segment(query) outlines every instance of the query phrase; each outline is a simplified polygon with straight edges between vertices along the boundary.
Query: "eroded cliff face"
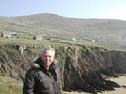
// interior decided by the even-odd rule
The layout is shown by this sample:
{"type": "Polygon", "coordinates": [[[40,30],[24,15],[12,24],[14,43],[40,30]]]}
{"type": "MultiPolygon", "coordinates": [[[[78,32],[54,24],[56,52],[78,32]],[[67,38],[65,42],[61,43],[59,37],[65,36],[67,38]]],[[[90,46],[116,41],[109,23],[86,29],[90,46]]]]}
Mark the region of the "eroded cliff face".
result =
{"type": "MultiPolygon", "coordinates": [[[[106,80],[106,77],[111,75],[115,75],[118,73],[126,73],[126,54],[125,52],[115,51],[109,51],[106,49],[101,48],[97,47],[76,46],[66,46],[68,47],[62,46],[60,46],[55,48],[56,50],[56,57],[58,60],[61,68],[62,74],[62,81],[64,86],[64,90],[81,90],[95,93],[95,92],[108,89],[110,90],[114,88],[112,87],[117,87],[119,86],[115,83],[108,80],[106,80]]],[[[26,72],[30,67],[30,63],[33,62],[35,58],[39,56],[39,48],[42,48],[40,47],[35,47],[37,48],[31,47],[27,47],[23,53],[22,53],[17,49],[16,48],[4,47],[2,46],[0,49],[0,75],[7,75],[12,77],[16,79],[23,80],[26,72]]]]}

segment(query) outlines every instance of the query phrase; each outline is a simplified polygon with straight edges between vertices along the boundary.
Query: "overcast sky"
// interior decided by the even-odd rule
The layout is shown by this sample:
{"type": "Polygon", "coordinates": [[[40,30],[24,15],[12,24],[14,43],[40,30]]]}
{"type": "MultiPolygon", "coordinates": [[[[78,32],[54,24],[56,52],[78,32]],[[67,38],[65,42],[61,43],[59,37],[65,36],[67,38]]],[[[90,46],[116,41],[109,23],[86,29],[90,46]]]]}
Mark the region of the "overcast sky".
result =
{"type": "Polygon", "coordinates": [[[36,14],[43,13],[50,13],[57,14],[61,16],[67,17],[78,18],[97,18],[114,19],[121,19],[126,20],[126,0],[0,0],[0,16],[20,16],[36,14]]]}

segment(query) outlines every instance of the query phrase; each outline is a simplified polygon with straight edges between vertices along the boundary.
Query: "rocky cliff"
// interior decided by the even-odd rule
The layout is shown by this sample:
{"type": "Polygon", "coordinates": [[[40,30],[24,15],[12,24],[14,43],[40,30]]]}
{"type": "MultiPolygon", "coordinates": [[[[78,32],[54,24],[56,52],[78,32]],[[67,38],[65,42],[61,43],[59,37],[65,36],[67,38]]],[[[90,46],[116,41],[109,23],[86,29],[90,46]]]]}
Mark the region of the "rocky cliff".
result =
{"type": "MultiPolygon", "coordinates": [[[[105,90],[111,90],[115,88],[113,87],[120,87],[116,83],[108,80],[107,79],[108,76],[114,76],[118,74],[119,73],[126,73],[126,52],[116,51],[110,51],[106,49],[98,47],[78,46],[57,46],[59,47],[55,47],[56,51],[56,59],[58,60],[61,67],[62,72],[63,76],[62,77],[62,81],[64,86],[64,90],[69,90],[67,91],[76,90],[80,90],[95,93],[98,91],[105,90]]],[[[20,51],[18,46],[16,45],[4,45],[0,46],[0,75],[5,76],[9,76],[19,80],[23,81],[25,73],[30,67],[30,63],[34,61],[39,55],[40,46],[27,46],[26,49],[25,48],[23,52],[20,51]]]]}

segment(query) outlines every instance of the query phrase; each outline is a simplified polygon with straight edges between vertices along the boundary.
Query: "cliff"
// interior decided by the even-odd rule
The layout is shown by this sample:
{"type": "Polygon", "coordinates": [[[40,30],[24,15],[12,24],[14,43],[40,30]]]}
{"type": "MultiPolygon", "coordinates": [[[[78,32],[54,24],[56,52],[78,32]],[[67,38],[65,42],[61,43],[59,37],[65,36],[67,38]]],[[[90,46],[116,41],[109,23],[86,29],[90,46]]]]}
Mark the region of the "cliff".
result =
{"type": "MultiPolygon", "coordinates": [[[[56,47],[54,46],[56,50],[56,58],[59,62],[62,72],[63,76],[62,77],[62,82],[64,86],[64,90],[69,90],[67,91],[76,90],[80,90],[95,93],[98,91],[105,90],[111,90],[115,88],[113,87],[119,87],[119,85],[114,82],[107,80],[107,77],[110,76],[117,76],[118,73],[126,73],[126,52],[116,51],[110,51],[106,49],[98,47],[78,46],[58,46],[56,47]]],[[[0,75],[5,76],[7,76],[23,81],[25,73],[30,67],[30,63],[34,61],[39,55],[40,54],[39,51],[42,46],[27,46],[22,53],[21,51],[20,51],[18,46],[16,45],[4,45],[0,46],[0,75]]]]}

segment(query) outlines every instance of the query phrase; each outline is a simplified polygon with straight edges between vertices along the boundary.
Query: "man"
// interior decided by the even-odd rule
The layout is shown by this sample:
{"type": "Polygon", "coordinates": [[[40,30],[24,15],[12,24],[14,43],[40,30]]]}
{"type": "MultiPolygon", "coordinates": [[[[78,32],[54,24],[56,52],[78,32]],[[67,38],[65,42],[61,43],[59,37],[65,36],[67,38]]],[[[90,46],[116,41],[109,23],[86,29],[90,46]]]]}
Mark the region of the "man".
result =
{"type": "Polygon", "coordinates": [[[44,48],[40,56],[34,63],[34,64],[31,69],[28,70],[25,76],[25,79],[23,87],[23,94],[62,94],[62,88],[60,76],[58,63],[56,63],[54,57],[55,59],[55,50],[52,48],[50,47],[46,47],[48,48],[44,48]]]}

